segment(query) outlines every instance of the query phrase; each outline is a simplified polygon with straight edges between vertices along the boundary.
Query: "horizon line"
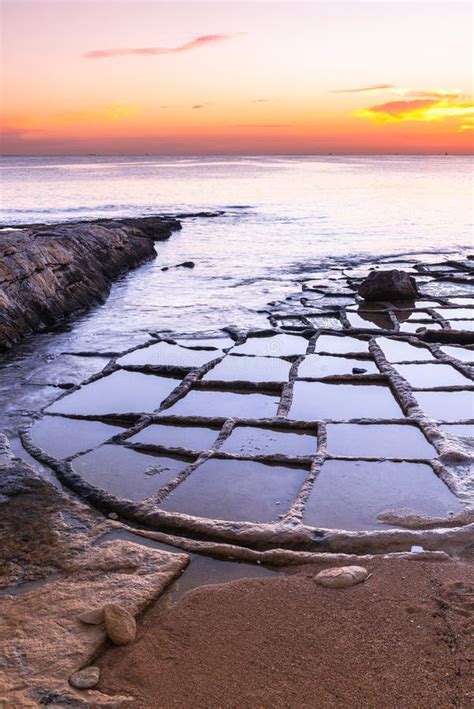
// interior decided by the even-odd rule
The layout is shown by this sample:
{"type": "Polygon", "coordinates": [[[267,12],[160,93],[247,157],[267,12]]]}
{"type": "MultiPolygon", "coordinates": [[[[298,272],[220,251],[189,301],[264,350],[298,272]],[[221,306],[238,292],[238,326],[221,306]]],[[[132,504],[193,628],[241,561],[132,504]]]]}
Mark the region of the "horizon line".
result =
{"type": "Polygon", "coordinates": [[[268,152],[241,152],[235,153],[231,152],[205,153],[182,153],[142,152],[132,153],[126,152],[122,153],[116,152],[92,152],[76,153],[72,152],[58,153],[0,153],[0,158],[19,157],[102,157],[169,157],[184,158],[191,157],[195,158],[200,157],[306,157],[319,156],[323,157],[366,156],[418,156],[422,157],[437,156],[474,157],[474,151],[470,152],[445,151],[441,150],[437,152],[415,152],[411,151],[383,152],[340,152],[336,151],[318,152],[284,152],[280,153],[268,152]]]}

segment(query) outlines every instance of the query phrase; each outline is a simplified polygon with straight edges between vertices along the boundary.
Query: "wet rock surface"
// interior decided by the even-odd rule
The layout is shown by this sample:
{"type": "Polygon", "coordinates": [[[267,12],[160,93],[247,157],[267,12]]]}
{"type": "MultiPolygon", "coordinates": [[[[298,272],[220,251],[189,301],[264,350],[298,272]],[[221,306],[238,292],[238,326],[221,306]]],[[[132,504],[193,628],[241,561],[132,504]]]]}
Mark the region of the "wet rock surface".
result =
{"type": "Polygon", "coordinates": [[[3,232],[0,236],[0,349],[8,349],[27,333],[54,326],[62,319],[95,303],[103,302],[109,291],[112,281],[120,274],[156,256],[154,242],[169,238],[174,231],[182,227],[176,219],[160,217],[145,217],[136,219],[102,220],[51,225],[38,225],[11,232],[3,232]]]}
{"type": "Polygon", "coordinates": [[[393,299],[398,300],[414,300],[418,294],[418,291],[415,278],[404,271],[398,270],[393,270],[389,271],[373,271],[369,275],[360,285],[357,292],[366,300],[372,301],[389,300],[393,299]]]}
{"type": "MultiPolygon", "coordinates": [[[[134,616],[160,595],[170,582],[187,565],[188,557],[183,554],[173,554],[120,540],[107,541],[106,532],[111,528],[102,516],[87,506],[55,489],[30,467],[12,455],[4,436],[0,440],[0,529],[2,540],[0,551],[0,637],[2,661],[0,669],[0,705],[7,707],[34,707],[50,704],[57,706],[84,706],[83,699],[73,688],[94,687],[99,675],[91,668],[82,669],[104,645],[106,633],[103,625],[87,625],[78,619],[88,606],[101,607],[110,601],[122,605],[134,616]]],[[[87,696],[97,706],[106,706],[111,701],[98,692],[87,696]]]]}

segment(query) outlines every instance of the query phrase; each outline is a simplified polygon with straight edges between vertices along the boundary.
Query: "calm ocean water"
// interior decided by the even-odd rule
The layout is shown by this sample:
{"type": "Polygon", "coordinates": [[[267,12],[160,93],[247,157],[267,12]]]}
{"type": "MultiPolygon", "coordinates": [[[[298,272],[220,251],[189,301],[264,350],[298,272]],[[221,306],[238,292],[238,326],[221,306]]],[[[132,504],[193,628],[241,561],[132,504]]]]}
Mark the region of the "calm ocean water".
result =
{"type": "Polygon", "coordinates": [[[259,324],[255,311],[292,289],[295,276],[303,271],[311,271],[335,256],[357,260],[364,256],[413,251],[464,250],[472,245],[471,219],[472,161],[469,157],[240,157],[218,158],[92,157],[4,158],[0,162],[3,187],[0,222],[17,226],[25,223],[216,209],[226,210],[221,218],[186,221],[183,231],[157,247],[159,259],[117,284],[106,309],[95,311],[93,332],[116,336],[118,313],[121,327],[130,334],[152,328],[182,329],[188,331],[215,329],[216,320],[241,325],[259,324]],[[191,259],[197,263],[194,271],[171,270],[161,274],[160,267],[191,259]]]}

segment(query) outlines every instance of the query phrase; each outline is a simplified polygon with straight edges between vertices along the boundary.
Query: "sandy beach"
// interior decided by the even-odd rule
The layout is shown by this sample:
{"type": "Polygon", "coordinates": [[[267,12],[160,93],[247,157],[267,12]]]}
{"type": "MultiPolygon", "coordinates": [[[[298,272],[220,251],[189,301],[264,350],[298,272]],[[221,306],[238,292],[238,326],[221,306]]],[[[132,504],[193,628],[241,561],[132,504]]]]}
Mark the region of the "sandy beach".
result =
{"type": "Polygon", "coordinates": [[[142,621],[136,642],[129,648],[110,648],[99,661],[101,672],[100,690],[106,694],[134,696],[120,706],[132,709],[158,707],[381,707],[471,707],[474,696],[472,644],[474,589],[474,566],[466,561],[429,562],[375,560],[367,566],[373,575],[364,583],[346,590],[323,589],[313,581],[319,567],[306,565],[276,579],[244,580],[190,591],[178,604],[169,606],[164,598],[142,621]]]}

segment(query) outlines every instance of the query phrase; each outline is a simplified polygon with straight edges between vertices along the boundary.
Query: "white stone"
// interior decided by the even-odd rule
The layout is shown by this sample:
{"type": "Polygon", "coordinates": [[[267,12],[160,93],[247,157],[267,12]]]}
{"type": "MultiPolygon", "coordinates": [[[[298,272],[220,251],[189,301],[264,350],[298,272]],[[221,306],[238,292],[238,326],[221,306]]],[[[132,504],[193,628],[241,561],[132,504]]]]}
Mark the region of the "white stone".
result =
{"type": "Polygon", "coordinates": [[[323,586],[331,588],[343,588],[355,585],[366,580],[368,576],[368,571],[364,567],[358,566],[346,566],[326,569],[318,573],[315,579],[316,583],[323,586]]]}
{"type": "Polygon", "coordinates": [[[72,674],[69,680],[70,685],[77,689],[87,689],[95,687],[99,681],[100,673],[100,669],[95,666],[89,666],[72,674]]]}

